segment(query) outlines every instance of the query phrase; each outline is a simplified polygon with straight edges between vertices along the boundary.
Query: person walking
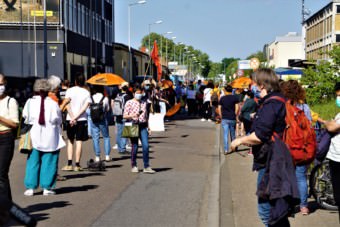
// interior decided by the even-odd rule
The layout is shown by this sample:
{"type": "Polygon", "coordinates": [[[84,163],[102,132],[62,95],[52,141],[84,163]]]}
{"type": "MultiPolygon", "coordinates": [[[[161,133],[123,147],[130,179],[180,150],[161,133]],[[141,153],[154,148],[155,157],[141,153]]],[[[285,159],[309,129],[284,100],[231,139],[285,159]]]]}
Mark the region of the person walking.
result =
{"type": "Polygon", "coordinates": [[[228,154],[229,152],[229,133],[232,142],[236,137],[235,133],[236,121],[236,113],[238,112],[239,108],[239,97],[236,95],[232,95],[232,92],[233,88],[229,85],[228,85],[223,89],[225,89],[225,93],[223,97],[222,96],[219,102],[219,112],[221,113],[222,117],[221,126],[222,124],[224,143],[224,154],[228,154]]]}
{"type": "Polygon", "coordinates": [[[217,114],[218,105],[220,97],[219,83],[216,83],[212,91],[211,92],[211,105],[210,103],[212,110],[212,120],[214,121],[218,120],[217,119],[218,112],[217,114]]]}
{"type": "Polygon", "coordinates": [[[272,139],[274,135],[282,136],[286,126],[285,118],[286,112],[285,103],[284,103],[272,97],[278,97],[284,100],[284,96],[280,92],[279,81],[277,76],[272,69],[263,68],[258,70],[253,76],[253,79],[259,89],[261,98],[261,106],[257,112],[253,124],[251,134],[246,136],[235,139],[231,144],[231,149],[234,150],[241,145],[251,145],[254,159],[253,170],[258,172],[257,191],[261,188],[261,182],[267,182],[262,180],[267,170],[270,171],[270,167],[274,169],[269,173],[277,177],[275,182],[271,177],[268,177],[268,185],[273,186],[267,189],[267,193],[272,193],[271,189],[275,187],[275,197],[278,199],[274,201],[258,196],[258,213],[262,221],[265,226],[290,226],[288,218],[289,212],[289,207],[296,204],[289,203],[295,201],[299,198],[293,162],[289,153],[285,152],[274,151],[272,139]],[[274,215],[280,215],[275,220],[275,224],[269,225],[272,220],[274,215]],[[290,188],[290,192],[286,194],[282,185],[290,188]],[[271,158],[267,163],[267,157],[276,157],[275,161],[271,158]],[[276,168],[285,164],[285,168],[276,168]],[[280,198],[279,195],[285,194],[285,197],[280,198]],[[290,202],[286,198],[291,198],[290,202]],[[274,174],[280,174],[279,176],[274,174]],[[280,203],[276,203],[278,200],[280,203]]]}
{"type": "Polygon", "coordinates": [[[187,98],[188,112],[188,116],[190,116],[196,113],[196,89],[195,91],[194,86],[195,85],[191,84],[188,86],[187,93],[187,98]]]}
{"type": "Polygon", "coordinates": [[[92,90],[93,94],[91,98],[92,103],[90,108],[91,112],[92,124],[91,131],[93,144],[95,155],[95,161],[98,162],[101,160],[100,155],[101,151],[100,150],[100,134],[101,132],[104,139],[105,162],[111,161],[110,155],[111,149],[109,132],[107,115],[110,108],[109,103],[109,99],[104,96],[104,86],[93,86],[92,90]],[[97,108],[94,110],[91,106],[98,104],[102,109],[97,108]],[[102,119],[95,119],[95,117],[99,118],[102,117],[102,119]],[[93,112],[95,111],[99,112],[96,114],[93,112]]]}
{"type": "Polygon", "coordinates": [[[82,143],[88,140],[88,133],[87,116],[86,111],[89,106],[91,102],[91,97],[89,92],[84,88],[85,84],[85,77],[81,75],[76,78],[75,84],[76,86],[71,88],[67,90],[65,98],[65,103],[69,103],[67,106],[67,110],[68,112],[66,120],[67,120],[67,126],[66,128],[68,140],[67,145],[67,159],[68,157],[67,165],[62,168],[63,171],[82,171],[80,164],[81,155],[82,151],[82,143]],[[73,156],[73,147],[76,143],[75,162],[75,167],[72,166],[73,156]]]}
{"type": "Polygon", "coordinates": [[[34,96],[26,101],[23,111],[23,117],[28,124],[32,126],[30,132],[33,150],[27,157],[25,178],[24,182],[26,189],[24,193],[25,196],[34,196],[34,190],[40,185],[43,190],[43,195],[47,196],[56,194],[54,190],[56,182],[58,165],[59,153],[60,149],[66,145],[62,138],[61,133],[61,128],[62,118],[60,109],[58,105],[55,101],[48,97],[48,93],[50,90],[50,85],[46,79],[37,79],[33,87],[34,96]]]}
{"type": "MultiPolygon", "coordinates": [[[[297,107],[303,111],[305,115],[311,123],[312,128],[312,121],[311,112],[309,106],[302,101],[306,99],[306,95],[305,91],[299,83],[295,80],[289,80],[289,81],[281,83],[281,90],[284,96],[289,100],[291,104],[297,107]]],[[[309,215],[308,202],[308,195],[307,174],[307,170],[309,165],[301,165],[297,164],[295,170],[300,196],[300,211],[302,215],[309,215]]]]}
{"type": "MultiPolygon", "coordinates": [[[[327,121],[321,120],[321,123],[324,123],[327,130],[330,132],[336,134],[332,137],[330,147],[326,157],[329,161],[330,172],[332,185],[333,187],[333,193],[336,204],[340,211],[340,113],[339,113],[335,116],[334,120],[327,121]]],[[[339,109],[340,107],[340,82],[337,82],[335,86],[336,100],[335,104],[339,109]]],[[[339,214],[339,224],[340,222],[340,212],[339,214]]]]}
{"type": "Polygon", "coordinates": [[[124,126],[124,122],[123,117],[124,109],[126,102],[132,98],[128,93],[129,83],[127,82],[123,82],[120,86],[120,90],[116,97],[111,103],[112,110],[115,117],[116,129],[116,141],[117,147],[113,147],[118,150],[119,154],[125,154],[127,151],[127,139],[122,137],[122,134],[124,126]]]}
{"type": "Polygon", "coordinates": [[[14,152],[15,137],[13,129],[17,128],[19,122],[18,111],[18,104],[16,100],[8,96],[6,91],[7,89],[7,81],[5,77],[0,73],[0,194],[4,196],[10,200],[12,200],[11,187],[10,188],[9,173],[10,167],[14,152]]]}
{"type": "Polygon", "coordinates": [[[143,90],[140,86],[136,86],[134,92],[134,98],[128,101],[127,102],[124,109],[124,113],[123,118],[133,123],[134,124],[138,124],[139,128],[139,137],[131,138],[131,147],[132,145],[131,154],[131,167],[132,165],[131,173],[138,173],[139,171],[137,165],[138,139],[140,139],[142,144],[143,158],[144,168],[142,172],[152,174],[156,172],[150,167],[149,160],[149,148],[148,135],[149,137],[148,125],[147,100],[144,98],[143,100],[143,90]]]}
{"type": "Polygon", "coordinates": [[[240,114],[239,120],[240,120],[243,122],[245,130],[246,135],[249,135],[251,130],[252,123],[252,119],[253,120],[251,116],[255,113],[257,108],[257,104],[254,99],[254,94],[252,91],[248,90],[245,94],[245,101],[243,106],[242,107],[240,114]]]}
{"type": "Polygon", "coordinates": [[[211,119],[212,110],[211,105],[211,92],[214,88],[214,85],[212,81],[209,81],[207,85],[207,88],[204,89],[203,94],[203,119],[202,117],[201,121],[206,121],[207,119],[210,123],[211,119]]]}

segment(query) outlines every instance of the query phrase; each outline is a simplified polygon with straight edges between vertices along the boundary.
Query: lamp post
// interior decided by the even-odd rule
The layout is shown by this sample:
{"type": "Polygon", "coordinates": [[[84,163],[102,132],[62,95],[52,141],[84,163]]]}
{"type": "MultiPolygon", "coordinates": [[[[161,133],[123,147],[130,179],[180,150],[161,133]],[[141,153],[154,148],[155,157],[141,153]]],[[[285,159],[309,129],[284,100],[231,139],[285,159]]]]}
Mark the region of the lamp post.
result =
{"type": "Polygon", "coordinates": [[[161,35],[161,59],[163,60],[162,56],[163,58],[162,53],[163,53],[162,44],[163,43],[162,40],[163,36],[165,36],[169,34],[172,34],[174,32],[169,31],[164,33],[161,35]]]}
{"type": "Polygon", "coordinates": [[[175,61],[175,45],[176,45],[174,40],[178,37],[173,36],[175,37],[170,38],[172,39],[174,44],[173,53],[174,54],[173,57],[173,61],[175,61]]]}
{"type": "Polygon", "coordinates": [[[148,40],[149,48],[149,55],[151,52],[151,39],[150,34],[151,36],[151,26],[156,24],[160,24],[164,22],[161,20],[159,20],[153,23],[149,24],[149,42],[148,40]]]}
{"type": "Polygon", "coordinates": [[[128,40],[129,56],[129,74],[129,79],[131,79],[132,71],[132,66],[131,61],[132,63],[131,48],[131,7],[133,6],[145,4],[148,1],[144,0],[141,0],[134,3],[129,4],[128,7],[128,40]]]}
{"type": "Polygon", "coordinates": [[[47,55],[47,23],[46,6],[46,0],[44,0],[43,13],[44,11],[44,78],[47,78],[48,74],[48,70],[47,55]]]}
{"type": "MultiPolygon", "coordinates": [[[[180,52],[178,57],[179,61],[179,63],[177,64],[181,65],[181,58],[182,48],[180,48],[180,52]]],[[[178,45],[183,45],[183,42],[179,42],[178,45]]]]}

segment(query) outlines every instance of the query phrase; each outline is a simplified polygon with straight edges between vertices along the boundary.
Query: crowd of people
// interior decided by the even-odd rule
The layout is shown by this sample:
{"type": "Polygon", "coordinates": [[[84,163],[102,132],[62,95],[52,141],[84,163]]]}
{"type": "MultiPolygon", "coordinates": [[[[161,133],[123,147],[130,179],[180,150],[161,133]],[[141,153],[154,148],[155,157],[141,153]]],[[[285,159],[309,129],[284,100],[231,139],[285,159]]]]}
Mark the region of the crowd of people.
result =
{"type": "MultiPolygon", "coordinates": [[[[91,138],[93,145],[94,162],[112,161],[109,125],[114,121],[116,138],[114,147],[120,155],[130,153],[132,173],[138,173],[137,156],[139,144],[142,148],[143,160],[143,172],[151,174],[156,172],[151,167],[149,157],[149,138],[150,130],[148,126],[149,114],[163,112],[180,103],[182,113],[209,122],[220,124],[223,132],[223,139],[224,154],[227,155],[237,150],[240,145],[250,146],[249,154],[254,156],[253,170],[258,172],[257,188],[259,216],[265,226],[289,226],[288,218],[291,206],[299,204],[301,214],[309,215],[307,176],[308,163],[295,163],[290,156],[285,156],[285,147],[282,143],[287,126],[286,103],[300,109],[309,122],[308,127],[313,127],[311,110],[306,101],[306,92],[297,80],[280,81],[272,69],[259,69],[251,75],[252,83],[246,88],[233,88],[230,84],[196,81],[177,82],[173,87],[147,79],[141,84],[124,82],[115,87],[91,86],[86,85],[84,76],[77,75],[74,86],[70,86],[69,80],[62,81],[58,76],[52,76],[47,79],[37,79],[30,88],[25,89],[26,101],[21,96],[9,95],[11,89],[7,85],[6,78],[0,74],[0,193],[12,199],[8,174],[14,151],[16,135],[15,130],[23,123],[31,126],[30,131],[32,150],[27,157],[24,185],[26,189],[24,196],[33,196],[39,185],[43,190],[43,196],[54,195],[57,180],[64,179],[58,173],[59,151],[66,146],[67,152],[67,162],[60,170],[65,171],[82,171],[81,160],[84,142],[91,138]],[[124,136],[124,130],[127,125],[134,125],[138,127],[138,135],[133,137],[124,136]],[[100,133],[103,137],[104,153],[102,156],[100,144],[100,133]],[[275,199],[262,195],[271,192],[275,194],[275,199]]],[[[320,118],[318,120],[328,131],[337,134],[332,137],[330,149],[327,156],[329,160],[335,201],[340,207],[340,118],[338,114],[334,120],[326,121],[320,118]]],[[[336,105],[340,108],[340,82],[335,85],[336,105]]]]}

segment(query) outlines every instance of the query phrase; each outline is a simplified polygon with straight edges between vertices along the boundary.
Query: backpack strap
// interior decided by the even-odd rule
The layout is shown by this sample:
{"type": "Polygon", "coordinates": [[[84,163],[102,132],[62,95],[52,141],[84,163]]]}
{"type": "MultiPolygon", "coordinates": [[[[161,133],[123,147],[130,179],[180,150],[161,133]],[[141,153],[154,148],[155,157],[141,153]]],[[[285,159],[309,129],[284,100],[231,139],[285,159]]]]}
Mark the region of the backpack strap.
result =
{"type": "Polygon", "coordinates": [[[92,104],[95,104],[92,94],[91,97],[92,104]]]}
{"type": "Polygon", "coordinates": [[[263,103],[269,102],[267,101],[272,100],[276,100],[281,102],[285,104],[286,103],[286,99],[278,96],[273,96],[269,98],[263,103]]]}
{"type": "Polygon", "coordinates": [[[99,103],[100,104],[102,104],[105,97],[104,94],[99,103]]]}

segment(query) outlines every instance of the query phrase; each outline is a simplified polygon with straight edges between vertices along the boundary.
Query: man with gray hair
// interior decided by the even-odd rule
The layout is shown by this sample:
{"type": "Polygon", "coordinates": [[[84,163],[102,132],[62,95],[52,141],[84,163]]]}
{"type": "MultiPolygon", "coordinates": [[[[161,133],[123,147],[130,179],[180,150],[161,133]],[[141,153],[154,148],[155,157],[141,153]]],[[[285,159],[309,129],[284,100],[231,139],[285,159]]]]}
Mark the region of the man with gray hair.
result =
{"type": "Polygon", "coordinates": [[[60,101],[57,95],[59,91],[59,88],[61,83],[61,79],[58,77],[54,75],[53,75],[49,77],[48,82],[50,85],[50,92],[48,94],[49,97],[55,101],[56,101],[59,106],[60,102],[60,101]]]}

